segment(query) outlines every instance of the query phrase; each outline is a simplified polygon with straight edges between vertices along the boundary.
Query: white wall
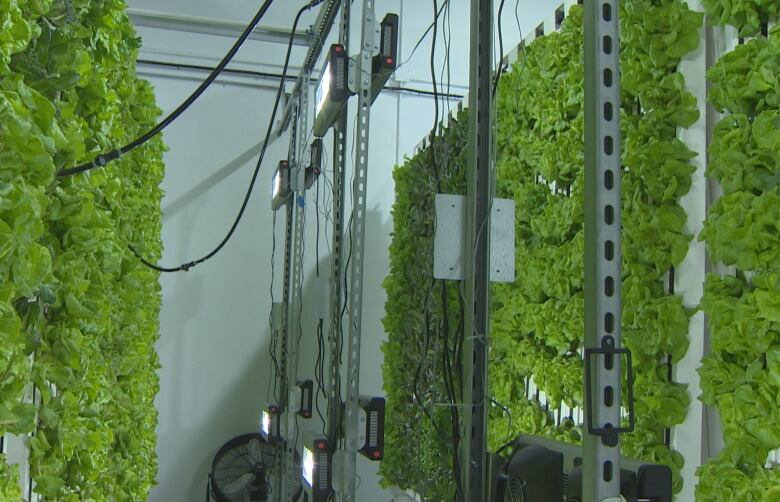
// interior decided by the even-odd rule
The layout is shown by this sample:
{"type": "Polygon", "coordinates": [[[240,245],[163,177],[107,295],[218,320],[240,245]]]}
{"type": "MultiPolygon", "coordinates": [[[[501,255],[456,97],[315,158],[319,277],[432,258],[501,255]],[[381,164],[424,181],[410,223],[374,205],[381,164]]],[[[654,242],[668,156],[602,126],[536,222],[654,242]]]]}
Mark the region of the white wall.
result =
{"type": "MultiPolygon", "coordinates": [[[[268,205],[272,170],[262,170],[245,216],[232,241],[214,259],[188,272],[162,276],[163,306],[158,350],[162,363],[161,390],[156,403],[160,412],[158,450],[160,459],[159,486],[153,491],[152,500],[173,501],[199,500],[203,493],[210,460],[217,448],[237,433],[255,430],[267,383],[270,295],[268,291],[271,215],[268,205]]],[[[218,243],[235,217],[255,164],[254,156],[245,155],[264,134],[273,92],[232,85],[215,87],[165,135],[171,149],[167,156],[167,174],[163,186],[165,190],[163,235],[165,264],[174,265],[202,256],[218,243]]],[[[168,111],[193,87],[193,82],[158,77],[153,80],[160,104],[168,111]]],[[[286,156],[286,137],[269,147],[266,166],[286,156]]]]}
{"type": "MultiPolygon", "coordinates": [[[[287,155],[287,137],[282,137],[269,149],[247,213],[234,238],[216,258],[186,273],[162,276],[163,306],[159,347],[161,390],[156,403],[159,411],[159,483],[150,496],[151,502],[201,501],[211,460],[219,446],[235,435],[257,430],[257,416],[269,388],[268,326],[272,220],[269,191],[273,166],[287,155]]],[[[192,109],[166,131],[167,142],[163,240],[165,245],[163,264],[173,265],[202,255],[218,243],[234,218],[257,158],[253,149],[264,135],[273,97],[267,81],[248,78],[231,78],[213,86],[192,109]]],[[[370,163],[368,189],[361,380],[362,393],[382,395],[381,369],[385,294],[380,284],[388,272],[388,249],[392,227],[390,212],[394,196],[392,168],[408,154],[433,125],[433,102],[430,97],[385,92],[372,108],[370,163]]],[[[145,42],[140,58],[213,65],[232,42],[226,38],[140,29],[145,42]]],[[[244,20],[253,14],[258,2],[243,1],[230,3],[130,0],[130,7],[221,19],[244,20]]],[[[160,105],[167,113],[193,89],[203,74],[140,66],[140,72],[154,83],[160,105]]],[[[392,9],[402,13],[402,61],[432,20],[432,5],[410,0],[377,1],[377,13],[392,9]]],[[[468,84],[468,2],[453,2],[451,59],[455,94],[468,84]]],[[[279,67],[281,47],[252,41],[239,55],[239,67],[266,70],[279,67]]],[[[395,84],[429,90],[429,43],[422,44],[395,84]]],[[[304,299],[314,297],[315,235],[314,191],[307,199],[304,299]]],[[[377,465],[360,460],[358,500],[391,500],[391,493],[378,489],[377,465]]],[[[300,378],[311,378],[316,352],[313,347],[315,318],[308,309],[304,310],[305,341],[301,350],[300,378]]],[[[520,12],[526,32],[552,11],[556,2],[523,0],[520,12]]],[[[279,2],[269,12],[268,25],[287,26],[301,2],[279,2]]],[[[280,299],[284,217],[278,213],[275,298],[280,299]]],[[[506,50],[519,41],[511,0],[504,15],[506,50]]],[[[320,275],[328,277],[328,255],[324,220],[321,224],[320,275]]],[[[304,51],[298,48],[292,58],[298,65],[304,51]]],[[[325,141],[330,159],[332,140],[325,141]]],[[[443,39],[436,44],[443,54],[443,39]]]]}

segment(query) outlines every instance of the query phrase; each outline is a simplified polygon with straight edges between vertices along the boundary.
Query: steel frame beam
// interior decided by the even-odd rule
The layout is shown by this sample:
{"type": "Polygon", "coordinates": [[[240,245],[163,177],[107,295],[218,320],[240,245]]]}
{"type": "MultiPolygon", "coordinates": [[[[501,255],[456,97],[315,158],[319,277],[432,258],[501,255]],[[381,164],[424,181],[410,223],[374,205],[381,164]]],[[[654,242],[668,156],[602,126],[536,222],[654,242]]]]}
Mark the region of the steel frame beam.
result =
{"type": "Polygon", "coordinates": [[[464,434],[461,439],[461,481],[466,501],[486,501],[488,489],[487,422],[488,354],[490,298],[490,215],[494,193],[493,169],[495,161],[492,90],[493,62],[493,0],[473,0],[471,4],[471,44],[469,110],[469,158],[467,178],[467,195],[465,257],[465,334],[463,356],[464,373],[463,388],[463,414],[464,434]]]}
{"type": "MultiPolygon", "coordinates": [[[[331,283],[331,324],[329,334],[329,342],[330,358],[328,396],[328,421],[326,434],[335,445],[341,425],[341,366],[343,321],[342,317],[343,303],[342,279],[344,271],[344,228],[347,145],[348,105],[345,105],[334,128],[333,155],[333,221],[331,283]]],[[[342,2],[339,40],[349,55],[349,25],[351,9],[351,2],[342,2]]]]}
{"type": "MultiPolygon", "coordinates": [[[[292,199],[288,204],[292,222],[293,245],[290,251],[292,257],[289,274],[290,280],[290,293],[287,314],[287,366],[285,404],[285,418],[282,423],[282,435],[284,439],[284,452],[282,469],[288,476],[286,481],[282,485],[282,500],[293,502],[293,481],[297,475],[294,458],[297,436],[297,412],[291,410],[289,395],[293,386],[297,385],[298,369],[299,345],[302,334],[300,322],[303,281],[303,254],[305,203],[305,175],[304,154],[307,147],[310,89],[309,85],[304,85],[299,90],[297,97],[298,120],[291,141],[291,154],[289,160],[290,170],[290,182],[293,189],[292,199]]],[[[302,75],[303,81],[308,82],[309,73],[305,71],[302,75]]]]}
{"type": "MultiPolygon", "coordinates": [[[[228,37],[236,40],[246,28],[245,24],[237,22],[180,15],[156,11],[140,9],[128,9],[128,15],[135,26],[173,31],[228,37]]],[[[288,45],[291,31],[279,28],[258,27],[249,36],[250,40],[288,45]]],[[[310,32],[305,31],[297,31],[293,40],[294,45],[303,46],[309,46],[311,38],[310,32]]]]}
{"type": "MultiPolygon", "coordinates": [[[[287,402],[289,395],[289,349],[292,339],[290,335],[291,327],[290,321],[291,301],[293,286],[291,275],[293,268],[295,235],[293,205],[288,203],[285,207],[286,218],[285,225],[285,239],[284,272],[281,321],[280,331],[281,343],[280,352],[278,356],[279,364],[278,383],[280,391],[279,404],[283,411],[286,410],[287,402]]],[[[283,502],[285,490],[283,487],[287,484],[287,474],[285,462],[286,453],[286,446],[281,456],[281,464],[275,473],[275,481],[271,499],[275,502],[283,502]]],[[[295,150],[297,129],[293,127],[288,153],[289,164],[292,166],[295,155],[295,150]]],[[[287,427],[287,421],[283,418],[280,430],[282,437],[286,439],[287,427]]],[[[292,104],[292,109],[296,110],[297,104],[292,104]]]]}
{"type": "Polygon", "coordinates": [[[588,429],[619,429],[621,420],[621,361],[619,355],[610,352],[621,347],[621,162],[619,36],[619,0],[585,0],[584,30],[585,41],[585,314],[586,418],[584,444],[583,502],[600,502],[620,500],[620,443],[618,434],[589,434],[588,429]],[[587,367],[593,365],[590,389],[587,384],[587,367]],[[594,350],[607,350],[607,353],[588,354],[594,350]]]}
{"type": "Polygon", "coordinates": [[[297,446],[297,413],[291,412],[289,402],[291,386],[297,384],[298,352],[301,332],[300,319],[303,278],[303,253],[305,198],[305,168],[303,161],[309,135],[309,107],[311,70],[321,52],[323,44],[330,32],[340,0],[327,0],[327,4],[322,7],[315,22],[315,30],[307,41],[309,47],[303,67],[284,112],[283,116],[297,117],[292,128],[288,156],[291,186],[293,190],[291,201],[286,205],[287,223],[285,244],[284,303],[280,373],[283,416],[281,426],[281,433],[284,440],[280,466],[276,471],[276,482],[272,497],[275,502],[293,502],[295,480],[298,475],[294,460],[297,446]]]}
{"type": "Polygon", "coordinates": [[[364,256],[369,140],[371,100],[372,60],[375,48],[375,33],[374,0],[362,0],[362,23],[360,52],[358,57],[357,98],[357,115],[355,141],[356,154],[352,195],[352,209],[350,287],[347,298],[348,304],[349,333],[347,357],[345,416],[345,439],[341,453],[339,468],[338,497],[341,502],[356,502],[356,476],[357,452],[362,445],[358,445],[359,415],[359,388],[362,324],[364,256]]]}

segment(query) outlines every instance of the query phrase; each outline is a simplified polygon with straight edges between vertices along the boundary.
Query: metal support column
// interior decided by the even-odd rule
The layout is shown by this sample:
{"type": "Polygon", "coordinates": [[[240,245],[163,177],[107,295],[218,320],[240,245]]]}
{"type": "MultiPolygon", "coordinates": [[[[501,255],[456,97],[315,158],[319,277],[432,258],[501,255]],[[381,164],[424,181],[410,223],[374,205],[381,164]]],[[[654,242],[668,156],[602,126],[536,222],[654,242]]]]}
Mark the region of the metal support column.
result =
{"type": "Polygon", "coordinates": [[[295,475],[294,455],[297,425],[297,414],[290,411],[289,393],[291,389],[297,382],[298,352],[301,329],[300,322],[302,284],[303,240],[303,222],[305,209],[304,182],[305,167],[303,163],[303,155],[308,128],[308,102],[309,96],[308,73],[304,73],[306,85],[300,87],[295,97],[298,120],[292,130],[289,154],[290,182],[293,192],[291,201],[287,204],[287,234],[285,276],[285,299],[286,303],[285,326],[283,333],[283,352],[281,356],[283,369],[282,396],[284,413],[281,425],[281,434],[284,440],[279,472],[280,480],[274,493],[274,499],[284,502],[292,501],[295,475]]]}
{"type": "Polygon", "coordinates": [[[287,430],[283,433],[284,443],[284,472],[288,475],[284,488],[283,501],[293,502],[295,480],[298,474],[294,461],[297,436],[297,413],[292,411],[290,405],[290,391],[298,382],[298,369],[299,347],[302,334],[301,319],[303,279],[303,251],[305,207],[305,163],[304,154],[307,149],[306,143],[308,136],[310,86],[309,82],[310,72],[305,69],[302,75],[303,84],[299,89],[297,131],[296,136],[292,141],[297,151],[294,157],[290,159],[292,198],[289,204],[292,208],[294,241],[292,268],[290,272],[291,284],[291,295],[288,312],[288,356],[287,393],[285,397],[285,408],[286,418],[282,426],[287,430]]]}
{"type": "Polygon", "coordinates": [[[620,455],[619,434],[621,419],[621,368],[620,351],[621,333],[621,169],[620,94],[618,0],[585,0],[584,28],[585,32],[585,360],[586,432],[584,440],[583,502],[620,501],[620,455]]]}
{"type": "Polygon", "coordinates": [[[489,320],[490,302],[490,215],[494,193],[493,169],[495,160],[492,93],[493,57],[492,43],[493,31],[493,0],[473,0],[471,4],[471,44],[469,110],[469,160],[467,178],[467,194],[465,264],[465,319],[463,401],[465,407],[463,412],[464,436],[461,441],[461,474],[464,497],[471,502],[486,501],[488,487],[487,478],[487,405],[489,320]]]}
{"type": "MultiPolygon", "coordinates": [[[[344,204],[346,175],[348,106],[345,105],[334,128],[333,167],[333,222],[331,284],[331,326],[329,334],[330,360],[328,394],[328,423],[326,433],[331,442],[336,440],[341,423],[341,366],[343,322],[342,318],[343,292],[342,283],[343,272],[344,204]]],[[[349,55],[349,22],[352,3],[344,1],[341,7],[341,15],[339,41],[349,55]]]]}
{"type": "Polygon", "coordinates": [[[345,439],[340,467],[338,488],[341,502],[356,502],[356,469],[358,445],[359,419],[359,384],[362,322],[365,220],[366,203],[372,70],[372,60],[376,46],[375,33],[374,0],[363,0],[361,41],[358,65],[357,89],[358,101],[355,141],[356,156],[353,181],[350,287],[347,298],[349,310],[349,334],[347,358],[345,417],[345,439]]]}
{"type": "MultiPolygon", "coordinates": [[[[295,239],[295,231],[294,227],[295,217],[293,205],[288,203],[285,207],[286,220],[285,225],[285,245],[283,281],[282,308],[280,328],[281,345],[278,356],[279,363],[278,384],[280,391],[279,396],[273,396],[279,400],[278,404],[284,411],[289,393],[288,377],[289,373],[289,348],[293,339],[290,335],[291,330],[290,313],[292,309],[290,304],[294,288],[292,277],[294,259],[295,239]]],[[[286,455],[286,449],[277,461],[278,468],[275,470],[272,497],[273,502],[282,502],[288,477],[285,463],[286,455]]],[[[290,167],[294,166],[297,132],[297,128],[293,127],[291,131],[291,135],[288,152],[288,160],[290,167]]],[[[285,438],[287,426],[286,420],[282,420],[280,431],[285,438]]],[[[291,98],[293,113],[296,113],[297,101],[294,94],[291,98]]]]}
{"type": "MultiPolygon", "coordinates": [[[[272,498],[275,502],[293,501],[295,481],[299,474],[294,462],[297,439],[297,414],[290,411],[290,387],[297,384],[298,349],[302,333],[300,326],[301,300],[303,282],[303,241],[305,205],[305,175],[304,154],[308,148],[310,84],[311,73],[332,27],[340,0],[326,0],[320,10],[313,29],[308,52],[288,105],[284,109],[283,117],[294,117],[288,156],[292,196],[286,207],[287,221],[285,251],[283,309],[281,334],[282,340],[279,377],[281,391],[280,404],[284,413],[281,423],[281,434],[284,439],[284,448],[275,468],[272,498]]],[[[283,118],[279,134],[286,129],[289,122],[283,118]]]]}

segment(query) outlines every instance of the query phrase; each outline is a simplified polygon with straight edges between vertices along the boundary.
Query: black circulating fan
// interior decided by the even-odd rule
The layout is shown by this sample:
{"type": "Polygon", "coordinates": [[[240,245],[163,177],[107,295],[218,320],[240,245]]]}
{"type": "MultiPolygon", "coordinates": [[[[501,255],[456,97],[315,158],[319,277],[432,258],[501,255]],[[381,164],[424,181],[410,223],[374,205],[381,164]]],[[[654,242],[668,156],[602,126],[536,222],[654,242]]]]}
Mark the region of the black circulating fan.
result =
{"type": "MultiPolygon", "coordinates": [[[[269,481],[282,453],[282,448],[265,441],[260,434],[250,433],[233,438],[220,448],[214,458],[209,476],[209,487],[208,494],[217,502],[262,502],[267,501],[272,490],[269,481]]],[[[293,481],[293,485],[296,501],[300,496],[302,488],[299,468],[294,470],[298,474],[293,481]]],[[[295,463],[300,466],[300,457],[296,452],[295,463]]]]}
{"type": "MultiPolygon", "coordinates": [[[[507,446],[513,446],[514,451],[508,458],[501,455],[502,450],[490,456],[490,502],[583,502],[583,493],[582,447],[533,436],[520,436],[507,446]]],[[[628,502],[673,502],[672,473],[668,466],[647,463],[629,458],[621,458],[620,485],[620,495],[628,502]]]]}
{"type": "Polygon", "coordinates": [[[503,502],[560,502],[563,498],[563,455],[537,446],[530,446],[516,451],[505,465],[503,474],[499,479],[498,501],[503,502]]]}

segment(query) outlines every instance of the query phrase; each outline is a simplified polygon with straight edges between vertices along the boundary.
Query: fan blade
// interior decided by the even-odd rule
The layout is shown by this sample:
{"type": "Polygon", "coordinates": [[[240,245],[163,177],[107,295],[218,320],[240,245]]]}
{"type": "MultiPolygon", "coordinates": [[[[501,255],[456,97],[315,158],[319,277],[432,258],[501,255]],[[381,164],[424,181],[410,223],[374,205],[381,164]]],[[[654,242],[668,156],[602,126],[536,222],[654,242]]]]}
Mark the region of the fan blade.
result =
{"type": "Polygon", "coordinates": [[[228,496],[233,496],[243,492],[254,482],[256,478],[255,474],[250,472],[243,475],[236,480],[229,483],[225,486],[219,488],[223,493],[228,496]]]}
{"type": "Polygon", "coordinates": [[[254,437],[250,442],[248,446],[248,453],[251,463],[255,465],[263,463],[262,445],[258,439],[254,437]]]}

